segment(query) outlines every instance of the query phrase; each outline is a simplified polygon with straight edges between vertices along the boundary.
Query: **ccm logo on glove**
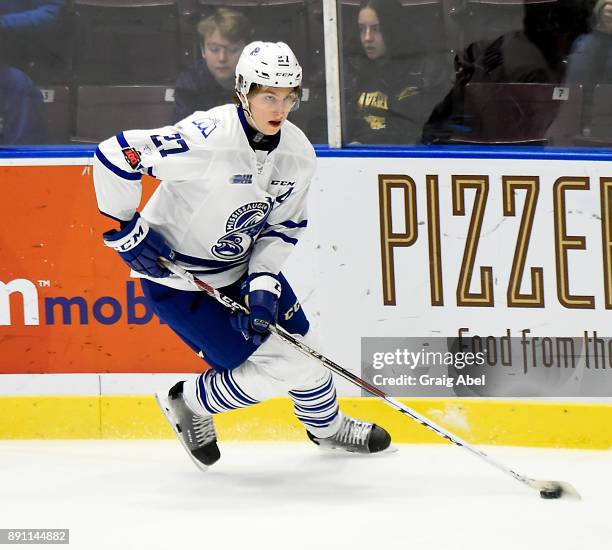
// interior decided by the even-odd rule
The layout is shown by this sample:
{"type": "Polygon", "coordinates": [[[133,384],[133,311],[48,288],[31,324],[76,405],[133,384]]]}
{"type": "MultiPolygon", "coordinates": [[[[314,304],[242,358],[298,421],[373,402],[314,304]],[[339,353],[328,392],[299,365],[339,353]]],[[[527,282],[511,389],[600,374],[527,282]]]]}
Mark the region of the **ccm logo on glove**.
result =
{"type": "MultiPolygon", "coordinates": [[[[132,230],[124,237],[116,240],[111,240],[105,239],[105,245],[110,247],[119,252],[125,252],[130,250],[140,244],[147,235],[150,229],[146,220],[138,216],[132,230]]],[[[104,234],[106,236],[112,232],[108,232],[104,234]]]]}
{"type": "Polygon", "coordinates": [[[161,256],[173,261],[174,253],[160,234],[150,228],[146,220],[137,212],[133,218],[120,231],[112,230],[104,233],[104,245],[114,249],[131,268],[142,274],[158,278],[168,277],[171,273],[157,263],[161,256]]]}

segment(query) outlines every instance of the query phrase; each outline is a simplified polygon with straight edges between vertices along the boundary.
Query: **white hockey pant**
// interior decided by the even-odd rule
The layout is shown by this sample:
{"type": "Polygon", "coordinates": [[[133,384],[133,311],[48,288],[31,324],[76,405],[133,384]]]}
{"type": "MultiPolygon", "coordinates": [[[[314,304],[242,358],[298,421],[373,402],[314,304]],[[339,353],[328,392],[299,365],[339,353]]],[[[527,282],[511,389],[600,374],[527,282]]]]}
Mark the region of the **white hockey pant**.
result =
{"type": "MultiPolygon", "coordinates": [[[[185,383],[184,394],[188,406],[198,414],[209,415],[245,407],[275,397],[288,394],[293,402],[295,414],[309,432],[318,437],[323,438],[333,435],[339,428],[342,418],[339,411],[335,386],[331,373],[317,361],[302,354],[272,334],[244,363],[234,370],[218,373],[210,369],[196,378],[185,383]]],[[[310,330],[305,337],[296,336],[312,348],[318,349],[314,330],[310,330]]]]}

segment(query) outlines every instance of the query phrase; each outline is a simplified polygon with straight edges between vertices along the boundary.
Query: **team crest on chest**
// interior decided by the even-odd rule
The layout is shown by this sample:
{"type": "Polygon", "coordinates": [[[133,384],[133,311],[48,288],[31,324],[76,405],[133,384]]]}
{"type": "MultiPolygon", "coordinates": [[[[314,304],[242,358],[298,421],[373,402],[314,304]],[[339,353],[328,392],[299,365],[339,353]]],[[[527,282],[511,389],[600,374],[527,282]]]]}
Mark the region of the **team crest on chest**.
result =
{"type": "Polygon", "coordinates": [[[270,200],[251,202],[241,206],[235,210],[228,218],[226,224],[226,234],[218,240],[216,244],[211,248],[213,254],[218,258],[226,260],[238,260],[244,257],[249,251],[257,236],[261,231],[272,209],[272,205],[270,200]]]}

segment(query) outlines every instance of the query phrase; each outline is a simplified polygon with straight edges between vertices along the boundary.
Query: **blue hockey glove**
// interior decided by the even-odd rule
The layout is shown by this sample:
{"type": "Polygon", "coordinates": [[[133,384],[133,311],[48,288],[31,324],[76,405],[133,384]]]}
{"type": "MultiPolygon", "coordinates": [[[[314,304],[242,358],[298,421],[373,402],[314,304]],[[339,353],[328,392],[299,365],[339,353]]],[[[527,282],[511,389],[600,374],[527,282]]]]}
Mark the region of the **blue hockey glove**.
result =
{"type": "Polygon", "coordinates": [[[158,263],[158,258],[163,257],[170,260],[174,259],[174,254],[161,235],[149,227],[147,221],[137,212],[133,218],[119,231],[113,229],[103,234],[105,245],[113,248],[130,267],[139,273],[158,278],[168,277],[171,273],[166,269],[161,267],[158,263]]]}
{"type": "Polygon", "coordinates": [[[240,311],[231,317],[231,324],[234,329],[243,333],[246,340],[252,339],[253,344],[258,346],[266,340],[269,335],[268,328],[270,324],[276,324],[278,312],[278,302],[281,292],[281,284],[274,275],[266,273],[257,273],[249,276],[241,285],[241,292],[250,310],[250,314],[246,314],[240,311]]]}

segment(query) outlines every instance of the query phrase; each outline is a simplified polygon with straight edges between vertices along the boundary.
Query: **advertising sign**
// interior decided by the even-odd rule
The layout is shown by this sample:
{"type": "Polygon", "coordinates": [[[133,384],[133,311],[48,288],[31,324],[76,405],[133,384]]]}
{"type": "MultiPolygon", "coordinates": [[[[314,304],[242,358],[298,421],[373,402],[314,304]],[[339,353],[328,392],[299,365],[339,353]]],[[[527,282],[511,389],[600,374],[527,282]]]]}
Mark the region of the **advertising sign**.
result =
{"type": "MultiPolygon", "coordinates": [[[[129,278],[129,270],[112,250],[102,246],[102,232],[117,226],[116,222],[101,215],[97,209],[89,166],[73,165],[69,166],[0,166],[2,186],[0,253],[0,373],[46,373],[197,372],[203,370],[203,363],[165,326],[161,325],[144,303],[138,281],[129,278]]],[[[143,189],[148,197],[155,186],[155,181],[147,177],[143,189]]]]}

